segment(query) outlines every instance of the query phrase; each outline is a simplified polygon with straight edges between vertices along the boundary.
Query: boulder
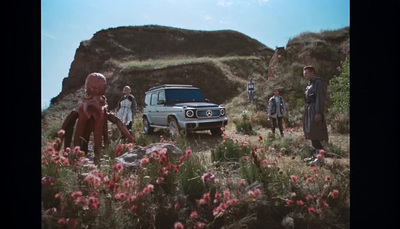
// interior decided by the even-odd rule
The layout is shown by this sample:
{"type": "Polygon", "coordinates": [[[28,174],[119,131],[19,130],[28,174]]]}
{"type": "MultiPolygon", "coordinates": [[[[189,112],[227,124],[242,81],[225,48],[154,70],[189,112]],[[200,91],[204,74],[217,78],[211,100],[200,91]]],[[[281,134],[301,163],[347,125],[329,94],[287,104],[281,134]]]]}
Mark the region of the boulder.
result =
{"type": "Polygon", "coordinates": [[[120,156],[115,158],[116,163],[121,163],[123,164],[125,169],[129,170],[134,169],[140,166],[141,160],[146,154],[149,158],[151,153],[156,152],[157,152],[157,149],[163,148],[167,149],[166,154],[169,155],[174,155],[178,156],[183,155],[183,151],[177,147],[173,144],[169,143],[155,143],[147,146],[136,148],[131,151],[132,152],[127,152],[120,156]]]}

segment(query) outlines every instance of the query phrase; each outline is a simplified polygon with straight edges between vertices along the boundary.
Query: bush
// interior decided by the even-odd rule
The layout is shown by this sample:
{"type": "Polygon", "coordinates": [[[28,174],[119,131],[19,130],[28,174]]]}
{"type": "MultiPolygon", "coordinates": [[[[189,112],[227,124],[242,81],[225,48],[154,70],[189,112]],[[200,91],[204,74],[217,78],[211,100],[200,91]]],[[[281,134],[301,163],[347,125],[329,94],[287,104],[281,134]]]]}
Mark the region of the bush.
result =
{"type": "Polygon", "coordinates": [[[340,75],[333,78],[330,81],[329,89],[332,102],[332,106],[327,110],[330,114],[331,118],[331,123],[332,131],[340,133],[350,133],[350,71],[350,61],[347,57],[345,60],[341,62],[340,75]]]}
{"type": "Polygon", "coordinates": [[[254,133],[253,129],[254,121],[250,115],[246,112],[243,112],[240,119],[235,121],[236,129],[237,132],[245,134],[252,134],[254,133]]]}
{"type": "Polygon", "coordinates": [[[250,151],[250,149],[249,142],[245,141],[246,142],[238,142],[237,140],[233,140],[229,138],[227,138],[224,134],[224,139],[222,143],[220,144],[215,148],[211,149],[211,158],[212,162],[225,161],[238,162],[240,158],[241,158],[245,155],[247,155],[250,151]]]}

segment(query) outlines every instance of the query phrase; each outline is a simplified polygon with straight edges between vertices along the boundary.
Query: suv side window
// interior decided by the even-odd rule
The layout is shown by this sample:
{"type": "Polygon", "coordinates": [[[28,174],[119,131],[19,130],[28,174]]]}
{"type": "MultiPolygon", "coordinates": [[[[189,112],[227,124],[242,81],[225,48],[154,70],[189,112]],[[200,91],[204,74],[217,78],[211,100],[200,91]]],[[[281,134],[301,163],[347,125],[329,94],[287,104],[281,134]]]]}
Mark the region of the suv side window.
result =
{"type": "Polygon", "coordinates": [[[145,100],[145,106],[149,106],[151,102],[151,95],[149,92],[147,95],[146,93],[145,100]]]}
{"type": "Polygon", "coordinates": [[[157,96],[158,97],[157,93],[152,93],[151,96],[151,104],[152,106],[157,105],[157,98],[158,100],[157,96]]]}
{"type": "Polygon", "coordinates": [[[165,91],[160,91],[158,94],[158,101],[163,100],[165,101],[163,102],[166,102],[165,99],[166,101],[165,96],[165,91]]]}

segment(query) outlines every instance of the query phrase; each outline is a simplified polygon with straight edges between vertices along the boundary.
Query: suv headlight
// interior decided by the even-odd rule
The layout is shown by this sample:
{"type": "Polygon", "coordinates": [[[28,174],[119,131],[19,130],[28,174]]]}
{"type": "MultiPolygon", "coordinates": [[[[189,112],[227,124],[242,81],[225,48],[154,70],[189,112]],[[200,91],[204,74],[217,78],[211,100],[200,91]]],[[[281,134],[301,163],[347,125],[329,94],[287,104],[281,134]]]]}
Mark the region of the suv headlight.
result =
{"type": "Polygon", "coordinates": [[[226,109],[222,108],[220,110],[220,116],[225,116],[225,110],[226,109]]]}
{"type": "Polygon", "coordinates": [[[186,110],[185,113],[185,115],[187,118],[191,118],[195,116],[195,111],[193,110],[186,110]]]}

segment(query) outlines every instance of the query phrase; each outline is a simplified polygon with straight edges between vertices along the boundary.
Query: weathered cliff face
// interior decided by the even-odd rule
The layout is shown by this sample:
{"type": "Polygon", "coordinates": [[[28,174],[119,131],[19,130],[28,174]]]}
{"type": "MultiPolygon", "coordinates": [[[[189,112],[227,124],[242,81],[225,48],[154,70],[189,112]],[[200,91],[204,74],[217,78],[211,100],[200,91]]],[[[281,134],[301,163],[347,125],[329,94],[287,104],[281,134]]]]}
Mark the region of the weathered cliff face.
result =
{"type": "Polygon", "coordinates": [[[61,93],[51,101],[52,105],[66,95],[75,92],[84,84],[86,76],[92,72],[100,72],[106,76],[109,84],[109,102],[113,105],[115,93],[121,94],[119,88],[121,84],[131,82],[135,84],[139,81],[147,81],[143,85],[148,87],[140,88],[140,92],[157,83],[194,83],[201,80],[194,78],[198,77],[202,79],[211,77],[222,84],[205,84],[198,82],[207,91],[223,91],[228,90],[234,92],[224,97],[215,96],[220,102],[238,93],[236,82],[231,83],[221,74],[215,73],[222,70],[212,69],[213,75],[208,68],[202,69],[201,64],[190,65],[170,66],[160,69],[148,69],[144,71],[137,71],[133,70],[120,74],[121,67],[111,64],[109,61],[121,63],[134,60],[143,61],[174,58],[179,57],[183,58],[188,57],[194,58],[207,57],[217,58],[231,56],[251,56],[259,58],[261,69],[256,70],[261,73],[260,77],[265,77],[267,63],[273,54],[273,50],[254,39],[235,31],[197,31],[158,26],[131,26],[112,28],[99,31],[89,40],[81,42],[77,50],[67,78],[63,80],[61,93]],[[118,79],[114,77],[124,77],[130,80],[118,79]],[[191,77],[187,78],[187,72],[191,72],[191,77]]]}
{"type": "Polygon", "coordinates": [[[310,33],[312,32],[303,33],[289,41],[285,49],[281,48],[277,49],[274,54],[269,63],[268,70],[268,78],[271,79],[284,77],[289,74],[300,72],[301,75],[303,65],[313,65],[318,71],[318,75],[328,80],[339,73],[337,68],[344,59],[350,56],[350,28],[347,27],[342,29],[330,31],[325,31],[318,33],[310,33]]]}

